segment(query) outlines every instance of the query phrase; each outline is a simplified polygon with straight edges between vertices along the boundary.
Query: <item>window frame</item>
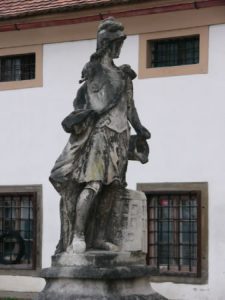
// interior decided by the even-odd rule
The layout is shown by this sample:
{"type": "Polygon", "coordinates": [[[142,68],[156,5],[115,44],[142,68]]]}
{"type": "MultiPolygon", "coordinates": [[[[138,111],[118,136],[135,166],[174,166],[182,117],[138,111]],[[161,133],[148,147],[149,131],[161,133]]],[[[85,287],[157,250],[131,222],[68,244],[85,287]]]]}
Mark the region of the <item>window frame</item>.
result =
{"type": "Polygon", "coordinates": [[[156,276],[152,276],[151,279],[152,282],[172,282],[176,283],[197,284],[206,284],[208,281],[208,182],[186,182],[184,183],[137,183],[137,190],[144,192],[146,194],[157,193],[168,193],[175,192],[173,193],[182,192],[199,192],[201,196],[201,217],[200,224],[201,222],[200,243],[200,248],[198,249],[200,252],[200,259],[201,273],[200,277],[192,277],[188,274],[179,274],[171,275],[160,274],[156,276]]]}
{"type": "Polygon", "coordinates": [[[139,67],[138,78],[142,79],[154,77],[163,77],[184,75],[199,74],[208,74],[208,60],[209,30],[208,26],[199,27],[186,29],[173,30],[169,31],[160,32],[141,34],[139,36],[139,67]],[[193,36],[195,35],[199,35],[200,42],[199,45],[199,63],[197,64],[182,65],[178,66],[161,67],[153,68],[147,67],[150,59],[149,56],[148,45],[149,41],[154,40],[174,38],[193,36]]]}
{"type": "Polygon", "coordinates": [[[35,62],[36,58],[36,54],[34,53],[25,53],[27,54],[8,55],[4,56],[0,56],[0,82],[10,82],[14,81],[31,80],[35,79],[35,70],[36,66],[35,62]]]}
{"type": "Polygon", "coordinates": [[[0,275],[15,275],[34,276],[38,276],[42,266],[42,221],[43,223],[42,214],[42,185],[21,185],[19,186],[15,185],[10,186],[0,186],[0,194],[9,194],[13,195],[22,194],[35,194],[35,200],[34,198],[35,206],[35,212],[36,218],[33,219],[36,221],[35,227],[36,231],[34,234],[35,252],[33,255],[33,267],[23,268],[25,267],[19,268],[19,264],[14,266],[13,264],[1,266],[0,269],[0,275]]]}
{"type": "Polygon", "coordinates": [[[4,48],[0,49],[0,57],[3,56],[9,56],[24,55],[32,53],[36,54],[35,55],[35,77],[34,79],[22,80],[8,81],[4,82],[0,82],[0,91],[8,90],[21,89],[28,88],[39,87],[43,86],[43,49],[42,45],[36,45],[32,46],[28,46],[11,48],[4,48]]]}

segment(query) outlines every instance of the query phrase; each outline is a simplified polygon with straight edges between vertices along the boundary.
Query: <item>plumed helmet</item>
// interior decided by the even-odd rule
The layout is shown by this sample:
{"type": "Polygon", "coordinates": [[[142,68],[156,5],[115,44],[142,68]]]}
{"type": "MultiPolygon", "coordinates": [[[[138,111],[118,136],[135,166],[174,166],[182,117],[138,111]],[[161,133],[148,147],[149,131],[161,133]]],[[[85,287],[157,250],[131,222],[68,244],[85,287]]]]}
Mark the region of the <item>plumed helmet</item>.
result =
{"type": "Polygon", "coordinates": [[[124,39],[127,37],[126,36],[123,31],[124,29],[123,25],[119,22],[114,19],[116,18],[110,17],[108,18],[103,20],[100,24],[98,28],[97,35],[97,50],[98,50],[105,47],[105,46],[109,44],[109,42],[115,40],[120,39],[124,39]]]}

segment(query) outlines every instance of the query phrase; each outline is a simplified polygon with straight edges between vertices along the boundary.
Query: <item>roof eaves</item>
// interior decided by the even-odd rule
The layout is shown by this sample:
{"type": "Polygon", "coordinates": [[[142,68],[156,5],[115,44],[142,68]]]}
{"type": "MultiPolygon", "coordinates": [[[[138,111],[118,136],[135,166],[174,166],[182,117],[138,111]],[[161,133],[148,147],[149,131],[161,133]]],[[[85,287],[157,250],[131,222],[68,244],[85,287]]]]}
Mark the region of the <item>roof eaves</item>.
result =
{"type": "MultiPolygon", "coordinates": [[[[76,11],[87,10],[91,8],[109,7],[112,6],[138,2],[146,2],[146,0],[115,0],[107,1],[103,2],[104,0],[102,2],[90,3],[85,3],[79,4],[79,3],[67,5],[64,6],[45,9],[41,9],[32,11],[27,11],[16,13],[4,15],[0,15],[0,21],[4,21],[5,20],[23,18],[25,17],[40,16],[51,14],[61,13],[70,12],[76,11]]],[[[153,0],[149,0],[150,3],[153,0]]]]}

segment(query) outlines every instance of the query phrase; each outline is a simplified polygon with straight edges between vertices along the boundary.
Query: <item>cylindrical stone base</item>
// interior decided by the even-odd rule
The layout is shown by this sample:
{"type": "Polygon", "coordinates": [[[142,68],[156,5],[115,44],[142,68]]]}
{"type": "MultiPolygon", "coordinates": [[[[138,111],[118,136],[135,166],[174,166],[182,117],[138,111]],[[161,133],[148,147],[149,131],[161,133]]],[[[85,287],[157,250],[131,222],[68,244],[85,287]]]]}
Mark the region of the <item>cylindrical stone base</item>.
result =
{"type": "Polygon", "coordinates": [[[149,279],[149,276],[152,270],[150,268],[143,266],[122,267],[108,268],[92,268],[88,267],[53,267],[42,271],[42,277],[46,279],[46,287],[38,296],[35,300],[167,300],[165,298],[154,291],[151,287],[149,279]]]}

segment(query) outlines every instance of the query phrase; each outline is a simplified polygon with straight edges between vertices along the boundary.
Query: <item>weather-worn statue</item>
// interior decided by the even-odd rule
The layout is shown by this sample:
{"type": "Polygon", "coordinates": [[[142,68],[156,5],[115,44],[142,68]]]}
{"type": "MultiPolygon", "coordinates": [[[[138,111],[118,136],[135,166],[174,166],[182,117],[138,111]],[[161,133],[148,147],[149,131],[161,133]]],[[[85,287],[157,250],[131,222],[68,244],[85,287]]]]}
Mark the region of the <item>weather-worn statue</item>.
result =
{"type": "MultiPolygon", "coordinates": [[[[61,196],[60,210],[61,214],[61,235],[56,254],[65,251],[70,252],[81,253],[86,251],[87,227],[93,213],[94,201],[100,201],[104,196],[104,191],[111,186],[124,188],[126,184],[125,177],[128,159],[138,160],[144,163],[148,161],[148,147],[145,139],[150,139],[150,133],[140,122],[134,103],[132,80],[137,76],[129,65],[116,66],[112,60],[119,57],[120,51],[126,36],[123,31],[123,25],[113,18],[109,18],[102,21],[97,31],[97,48],[95,53],[91,55],[90,60],[84,67],[82,73],[81,86],[74,101],[74,111],[63,120],[62,124],[65,131],[70,134],[69,140],[61,155],[57,160],[50,176],[50,180],[61,196]],[[130,137],[130,124],[138,134],[130,137]]],[[[115,245],[109,241],[99,239],[92,241],[92,246],[110,250],[116,249],[115,245]]],[[[101,211],[95,213],[101,215],[101,211]]]]}

